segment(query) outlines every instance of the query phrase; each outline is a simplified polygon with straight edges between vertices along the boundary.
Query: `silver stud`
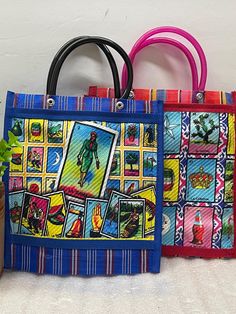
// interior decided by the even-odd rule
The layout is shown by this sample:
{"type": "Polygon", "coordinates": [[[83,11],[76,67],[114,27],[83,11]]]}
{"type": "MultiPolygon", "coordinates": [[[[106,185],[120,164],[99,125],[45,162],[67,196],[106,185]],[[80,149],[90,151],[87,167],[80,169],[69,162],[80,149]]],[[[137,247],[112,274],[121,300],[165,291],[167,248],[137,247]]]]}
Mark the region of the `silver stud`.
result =
{"type": "Polygon", "coordinates": [[[203,93],[202,92],[198,92],[196,95],[196,97],[197,101],[201,101],[203,98],[203,93]]]}
{"type": "Polygon", "coordinates": [[[50,108],[54,106],[55,102],[55,100],[51,98],[48,98],[47,101],[48,107],[50,108]]]}
{"type": "Polygon", "coordinates": [[[124,106],[123,102],[119,101],[116,103],[116,107],[118,110],[122,110],[124,107],[124,106]]]}
{"type": "Polygon", "coordinates": [[[131,90],[129,94],[129,98],[132,99],[134,99],[135,96],[134,91],[131,90]]]}

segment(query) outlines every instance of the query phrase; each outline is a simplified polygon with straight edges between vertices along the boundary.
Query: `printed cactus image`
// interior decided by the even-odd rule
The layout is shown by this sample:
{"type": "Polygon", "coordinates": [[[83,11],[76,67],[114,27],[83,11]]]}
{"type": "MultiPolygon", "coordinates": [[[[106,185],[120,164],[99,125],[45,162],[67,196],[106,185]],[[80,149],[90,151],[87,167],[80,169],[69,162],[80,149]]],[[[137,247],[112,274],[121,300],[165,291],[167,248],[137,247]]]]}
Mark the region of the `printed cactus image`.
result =
{"type": "Polygon", "coordinates": [[[213,119],[209,118],[209,114],[201,114],[198,119],[196,119],[193,121],[195,125],[196,131],[195,133],[192,133],[192,136],[195,137],[199,136],[198,137],[202,138],[202,140],[204,144],[209,144],[213,142],[209,139],[209,137],[213,132],[214,130],[219,129],[219,125],[215,125],[215,123],[213,119]]]}
{"type": "Polygon", "coordinates": [[[219,115],[215,113],[191,113],[191,124],[190,147],[190,153],[217,153],[217,150],[219,138],[219,128],[220,130],[219,121],[219,115]]]}

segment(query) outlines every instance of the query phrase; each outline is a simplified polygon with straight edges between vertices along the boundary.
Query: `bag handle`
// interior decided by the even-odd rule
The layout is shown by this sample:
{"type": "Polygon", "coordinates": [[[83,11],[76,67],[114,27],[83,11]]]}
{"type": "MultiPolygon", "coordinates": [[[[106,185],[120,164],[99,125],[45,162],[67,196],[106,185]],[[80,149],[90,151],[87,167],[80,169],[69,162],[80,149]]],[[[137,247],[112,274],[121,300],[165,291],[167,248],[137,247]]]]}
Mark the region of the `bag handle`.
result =
{"type": "MultiPolygon", "coordinates": [[[[133,61],[137,53],[141,50],[140,46],[148,39],[154,35],[162,33],[175,33],[183,37],[189,41],[194,47],[198,55],[200,60],[201,70],[201,75],[199,84],[197,89],[194,90],[204,90],[205,88],[207,76],[207,64],[205,55],[201,46],[197,40],[190,34],[184,30],[176,27],[168,26],[164,26],[162,27],[158,27],[151,30],[147,32],[138,39],[131,50],[129,55],[132,61],[133,61]]],[[[126,69],[124,65],[123,69],[122,76],[123,85],[126,79],[126,69]]],[[[158,38],[153,38],[153,40],[159,38],[157,37],[158,38]]],[[[182,51],[182,45],[180,48],[182,51]]]]}
{"type": "MultiPolygon", "coordinates": [[[[192,86],[193,90],[197,90],[198,88],[198,77],[197,66],[193,56],[188,48],[181,43],[176,40],[166,37],[161,37],[157,38],[153,38],[149,39],[142,43],[138,46],[135,52],[130,58],[130,59],[133,64],[136,55],[137,53],[146,47],[155,44],[167,44],[173,46],[174,46],[182,51],[185,55],[188,60],[191,69],[192,79],[192,86]]],[[[126,69],[125,71],[123,67],[122,79],[122,83],[123,85],[126,81],[126,69]]]]}
{"type": "MultiPolygon", "coordinates": [[[[114,88],[115,98],[120,98],[121,96],[120,83],[119,75],[116,63],[113,56],[110,51],[108,47],[105,45],[97,43],[98,47],[102,50],[107,58],[112,72],[114,88]]],[[[47,83],[47,88],[46,86],[47,94],[50,89],[50,87],[52,83],[52,79],[53,73],[57,64],[58,60],[64,52],[71,44],[78,39],[83,38],[89,38],[89,36],[82,36],[70,40],[63,45],[55,55],[50,67],[48,74],[47,83]]]]}
{"type": "Polygon", "coordinates": [[[95,36],[91,37],[86,37],[80,38],[82,37],[75,38],[71,40],[72,43],[64,49],[63,53],[61,54],[57,60],[54,70],[52,73],[47,91],[48,96],[49,95],[55,95],[56,93],[57,83],[61,68],[65,60],[70,53],[76,48],[81,46],[85,44],[91,43],[107,45],[115,50],[120,54],[124,61],[126,65],[128,73],[128,76],[127,85],[121,97],[125,99],[128,98],[132,87],[133,79],[133,71],[131,62],[128,55],[127,54],[124,50],[123,48],[113,41],[109,39],[101,37],[95,36]]]}

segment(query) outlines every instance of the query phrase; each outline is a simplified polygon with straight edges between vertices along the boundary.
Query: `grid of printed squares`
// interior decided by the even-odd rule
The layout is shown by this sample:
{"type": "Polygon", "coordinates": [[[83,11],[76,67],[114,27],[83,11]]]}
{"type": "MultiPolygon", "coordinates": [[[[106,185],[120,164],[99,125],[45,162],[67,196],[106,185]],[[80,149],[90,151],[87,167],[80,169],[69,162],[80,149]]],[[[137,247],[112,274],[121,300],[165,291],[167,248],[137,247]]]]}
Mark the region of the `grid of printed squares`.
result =
{"type": "Polygon", "coordinates": [[[155,147],[157,149],[157,144],[156,140],[157,136],[157,125],[130,123],[104,123],[104,125],[119,132],[119,135],[113,160],[109,179],[107,185],[107,192],[114,190],[121,191],[126,194],[130,194],[134,191],[150,186],[155,185],[156,179],[155,175],[157,171],[157,164],[155,147]]]}
{"type": "Polygon", "coordinates": [[[14,149],[14,152],[12,160],[10,164],[10,171],[9,190],[12,191],[20,190],[25,188],[30,192],[38,194],[51,193],[54,189],[56,179],[63,153],[63,149],[65,145],[67,136],[70,128],[70,122],[64,121],[50,121],[37,119],[17,119],[12,120],[12,132],[17,135],[20,142],[22,142],[22,147],[14,149]]]}
{"type": "MultiPolygon", "coordinates": [[[[22,148],[16,148],[14,151],[13,159],[10,165],[10,191],[21,190],[24,186],[29,192],[48,193],[53,191],[65,144],[67,135],[71,126],[70,122],[64,121],[54,121],[27,119],[17,119],[12,120],[12,128],[18,128],[19,140],[23,143],[22,148]]],[[[108,127],[116,130],[120,133],[107,187],[109,189],[114,189],[125,193],[155,184],[155,174],[157,162],[155,153],[152,148],[157,146],[155,139],[157,130],[155,126],[155,133],[150,135],[150,125],[136,124],[101,123],[108,127]]]]}
{"type": "MultiPolygon", "coordinates": [[[[36,236],[79,238],[98,237],[100,233],[96,227],[98,224],[102,228],[104,236],[112,238],[125,237],[131,237],[132,230],[126,231],[124,222],[122,225],[122,210],[119,218],[121,222],[112,228],[111,219],[112,211],[109,217],[109,204],[113,203],[113,198],[118,197],[120,209],[135,206],[141,218],[140,229],[134,238],[144,238],[154,231],[154,210],[150,204],[155,203],[155,188],[157,165],[156,155],[157,141],[157,125],[101,123],[97,123],[119,131],[119,136],[104,197],[110,200],[87,199],[85,205],[72,201],[66,202],[64,192],[54,192],[57,173],[58,173],[63,154],[63,150],[72,122],[62,121],[53,121],[29,119],[12,119],[12,130],[23,144],[21,148],[15,148],[10,167],[10,180],[9,184],[10,198],[11,227],[13,233],[28,234],[36,236]],[[32,205],[41,210],[40,215],[44,217],[41,221],[41,226],[36,226],[34,217],[28,217],[29,212],[32,212],[32,205]],[[100,214],[104,215],[106,210],[106,216],[111,220],[101,222],[96,214],[98,205],[100,214]],[[130,195],[143,198],[138,200],[132,199],[130,195]],[[86,221],[92,221],[92,225],[86,226],[86,221]],[[28,192],[17,192],[24,189],[28,192]],[[50,202],[50,213],[47,211],[50,202]],[[71,224],[74,218],[75,225],[71,224]],[[138,190],[142,190],[139,196],[138,190]],[[51,210],[55,207],[55,212],[51,210]]],[[[123,221],[127,215],[124,210],[123,221]]]]}
{"type": "Polygon", "coordinates": [[[166,112],[164,119],[164,151],[165,155],[164,170],[164,195],[162,244],[167,245],[172,245],[197,247],[206,248],[232,248],[233,242],[233,180],[235,140],[233,115],[229,114],[186,112],[166,112]],[[218,242],[213,242],[215,238],[219,239],[218,242]]]}

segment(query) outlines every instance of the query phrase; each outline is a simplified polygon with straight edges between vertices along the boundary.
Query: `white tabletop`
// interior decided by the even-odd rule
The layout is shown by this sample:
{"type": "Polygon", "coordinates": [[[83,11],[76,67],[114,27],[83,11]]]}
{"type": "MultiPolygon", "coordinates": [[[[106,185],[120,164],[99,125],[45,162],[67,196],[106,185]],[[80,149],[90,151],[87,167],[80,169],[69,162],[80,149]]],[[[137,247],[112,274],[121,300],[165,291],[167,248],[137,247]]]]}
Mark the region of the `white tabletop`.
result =
{"type": "Polygon", "coordinates": [[[156,275],[148,274],[129,276],[82,278],[76,277],[62,277],[46,276],[15,272],[5,272],[0,281],[0,313],[20,313],[24,314],[31,313],[50,313],[63,313],[100,314],[111,313],[140,314],[159,313],[163,314],[174,313],[236,313],[236,260],[214,260],[171,258],[163,258],[161,273],[156,275]]]}

